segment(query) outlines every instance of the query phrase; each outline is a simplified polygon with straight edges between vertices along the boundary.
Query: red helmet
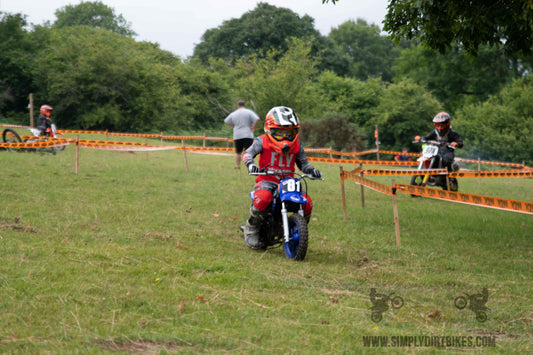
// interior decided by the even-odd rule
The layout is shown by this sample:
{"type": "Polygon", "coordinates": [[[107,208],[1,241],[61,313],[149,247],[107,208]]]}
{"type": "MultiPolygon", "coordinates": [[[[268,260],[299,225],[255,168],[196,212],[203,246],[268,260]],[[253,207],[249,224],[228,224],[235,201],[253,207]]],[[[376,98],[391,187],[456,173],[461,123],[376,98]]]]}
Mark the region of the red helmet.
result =
{"type": "Polygon", "coordinates": [[[53,109],[54,108],[49,105],[42,105],[40,108],[40,112],[50,118],[51,112],[53,109]]]}
{"type": "Polygon", "coordinates": [[[441,136],[446,134],[448,131],[451,125],[451,119],[448,113],[444,112],[440,112],[433,118],[433,122],[436,129],[441,136]]]}
{"type": "Polygon", "coordinates": [[[271,144],[275,151],[279,153],[286,153],[296,142],[298,138],[299,120],[295,112],[291,108],[283,106],[279,106],[271,109],[267,114],[265,120],[264,129],[271,144]]]}

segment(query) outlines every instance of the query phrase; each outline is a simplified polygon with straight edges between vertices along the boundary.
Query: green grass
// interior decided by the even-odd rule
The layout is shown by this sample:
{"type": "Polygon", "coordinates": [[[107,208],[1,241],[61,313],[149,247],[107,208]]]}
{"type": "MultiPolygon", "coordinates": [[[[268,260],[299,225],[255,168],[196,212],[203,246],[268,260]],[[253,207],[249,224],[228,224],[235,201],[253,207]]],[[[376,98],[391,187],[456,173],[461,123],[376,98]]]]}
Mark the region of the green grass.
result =
{"type": "MultiPolygon", "coordinates": [[[[347,220],[343,218],[338,164],[315,164],[323,171],[326,181],[310,182],[310,193],[315,203],[307,259],[302,262],[286,261],[280,248],[258,253],[246,247],[238,229],[247,217],[252,180],[243,169],[235,171],[233,156],[187,154],[189,171],[185,169],[182,151],[144,152],[130,153],[80,149],[79,175],[75,175],[75,149],[72,145],[56,156],[0,151],[2,202],[0,206],[0,353],[94,353],[111,352],[174,353],[306,353],[439,352],[446,347],[369,348],[363,346],[363,336],[489,336],[497,340],[494,348],[448,348],[453,352],[530,352],[533,344],[531,291],[533,216],[398,194],[402,246],[396,248],[391,197],[365,189],[365,209],[361,207],[360,186],[346,180],[347,220]],[[457,310],[453,305],[454,298],[465,293],[479,293],[484,286],[489,289],[488,320],[480,324],[471,310],[457,310]],[[405,302],[401,310],[387,310],[378,325],[370,320],[370,289],[402,296],[405,302]],[[437,322],[425,316],[442,313],[437,322]]],[[[459,191],[527,201],[533,201],[532,179],[461,179],[459,191]]],[[[409,183],[409,177],[396,178],[397,183],[409,183]]],[[[391,178],[372,178],[390,185],[391,178]]]]}

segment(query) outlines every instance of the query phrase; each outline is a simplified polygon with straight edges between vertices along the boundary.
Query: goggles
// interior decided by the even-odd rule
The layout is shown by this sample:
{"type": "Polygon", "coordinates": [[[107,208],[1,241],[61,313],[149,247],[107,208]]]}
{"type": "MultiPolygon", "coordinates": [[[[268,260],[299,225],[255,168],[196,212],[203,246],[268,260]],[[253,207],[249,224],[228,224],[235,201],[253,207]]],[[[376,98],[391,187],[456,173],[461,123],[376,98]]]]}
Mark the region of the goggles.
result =
{"type": "Polygon", "coordinates": [[[442,130],[440,129],[444,129],[448,127],[448,123],[436,123],[434,124],[436,128],[442,130]]]}
{"type": "Polygon", "coordinates": [[[271,130],[271,134],[273,138],[279,141],[286,140],[292,141],[296,136],[298,133],[298,129],[296,128],[292,128],[288,129],[284,128],[272,128],[271,130]]]}

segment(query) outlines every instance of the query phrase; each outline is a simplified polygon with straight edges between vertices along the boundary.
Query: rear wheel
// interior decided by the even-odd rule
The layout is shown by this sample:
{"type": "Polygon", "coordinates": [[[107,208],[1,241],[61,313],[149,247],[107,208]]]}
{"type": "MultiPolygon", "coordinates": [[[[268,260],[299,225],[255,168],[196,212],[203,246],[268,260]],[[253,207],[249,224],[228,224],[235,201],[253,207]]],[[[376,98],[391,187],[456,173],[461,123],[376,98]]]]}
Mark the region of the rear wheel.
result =
{"type": "Polygon", "coordinates": [[[462,296],[455,297],[454,304],[457,309],[464,309],[467,305],[468,302],[467,302],[466,298],[462,296]]]}
{"type": "Polygon", "coordinates": [[[308,245],[308,229],[307,224],[305,218],[298,214],[294,214],[289,217],[289,242],[284,243],[284,249],[285,255],[288,259],[297,260],[303,260],[306,256],[308,245]]]}
{"type": "MultiPolygon", "coordinates": [[[[20,143],[23,141],[17,132],[9,128],[4,130],[2,135],[3,137],[3,142],[6,143],[20,143]]],[[[22,148],[7,147],[8,150],[14,152],[20,152],[22,148]]]]}

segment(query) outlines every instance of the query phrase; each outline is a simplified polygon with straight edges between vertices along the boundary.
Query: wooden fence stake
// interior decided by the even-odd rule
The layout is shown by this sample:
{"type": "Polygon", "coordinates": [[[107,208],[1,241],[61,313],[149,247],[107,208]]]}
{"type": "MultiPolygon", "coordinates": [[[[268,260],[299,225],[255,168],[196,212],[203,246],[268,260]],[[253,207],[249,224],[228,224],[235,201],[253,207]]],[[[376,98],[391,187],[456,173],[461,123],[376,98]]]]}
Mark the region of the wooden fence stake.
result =
{"type": "Polygon", "coordinates": [[[189,171],[187,158],[185,145],[184,140],[183,138],[182,140],[183,153],[184,155],[185,167],[187,172],[189,171]]]}
{"type": "Polygon", "coordinates": [[[377,150],[376,153],[376,157],[379,162],[380,159],[380,152],[379,154],[380,145],[379,136],[378,125],[376,125],[375,128],[375,141],[377,150]]]}
{"type": "MultiPolygon", "coordinates": [[[[478,157],[478,174],[481,170],[481,168],[480,157],[478,157]]],[[[481,178],[482,177],[478,178],[478,183],[480,186],[481,182],[481,178]]]]}
{"type": "Polygon", "coordinates": [[[344,167],[340,166],[341,188],[342,197],[343,211],[343,217],[345,221],[347,218],[346,208],[345,191],[345,186],[343,176],[343,168],[344,167]]]}
{"type": "Polygon", "coordinates": [[[33,93],[30,93],[29,96],[29,102],[30,120],[30,127],[34,128],[34,117],[33,110],[34,108],[33,93]]]}
{"type": "Polygon", "coordinates": [[[394,221],[395,227],[396,240],[396,244],[399,248],[401,245],[400,233],[399,222],[398,210],[397,199],[396,188],[395,184],[395,180],[392,180],[393,198],[394,221]]]}
{"type": "Polygon", "coordinates": [[[75,163],[75,174],[78,175],[79,167],[79,135],[77,135],[76,138],[76,146],[75,163]]]}
{"type": "MultiPolygon", "coordinates": [[[[361,184],[360,183],[361,191],[361,196],[362,208],[366,207],[365,206],[364,190],[364,186],[361,184]]],[[[363,177],[362,164],[360,164],[361,171],[360,175],[362,176],[360,177],[363,177]]]]}

